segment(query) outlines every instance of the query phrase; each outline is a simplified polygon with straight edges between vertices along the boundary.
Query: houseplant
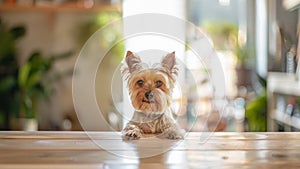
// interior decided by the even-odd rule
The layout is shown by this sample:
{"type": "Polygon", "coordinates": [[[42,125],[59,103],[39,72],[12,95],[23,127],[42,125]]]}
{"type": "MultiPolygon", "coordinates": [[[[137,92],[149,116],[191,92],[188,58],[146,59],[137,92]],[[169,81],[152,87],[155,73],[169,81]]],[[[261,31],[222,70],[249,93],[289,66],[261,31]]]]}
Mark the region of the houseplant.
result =
{"type": "Polygon", "coordinates": [[[16,26],[11,28],[7,28],[7,26],[0,20],[0,77],[0,129],[8,130],[10,127],[10,118],[11,114],[18,112],[18,93],[19,89],[17,77],[18,75],[19,69],[17,57],[16,43],[19,39],[25,35],[25,28],[22,26],[16,26]]]}
{"type": "Polygon", "coordinates": [[[267,130],[267,94],[266,90],[267,86],[267,82],[266,79],[263,78],[257,74],[258,82],[259,82],[261,87],[257,90],[255,99],[249,101],[246,106],[246,117],[248,124],[248,131],[253,132],[263,132],[267,130]]]}
{"type": "Polygon", "coordinates": [[[25,120],[25,124],[21,127],[30,127],[25,125],[27,122],[33,125],[37,125],[36,121],[37,111],[37,105],[40,97],[48,97],[51,93],[51,84],[55,81],[59,80],[62,76],[62,74],[54,73],[55,72],[50,73],[55,62],[59,60],[70,56],[71,53],[69,52],[62,54],[49,57],[42,56],[40,51],[33,52],[25,63],[25,64],[21,65],[19,69],[17,78],[19,90],[19,106],[18,117],[22,119],[22,124],[25,120]]]}
{"type": "Polygon", "coordinates": [[[36,106],[40,97],[49,96],[51,93],[51,82],[58,80],[63,74],[53,73],[49,76],[51,70],[55,62],[61,59],[68,57],[71,53],[69,52],[59,55],[48,57],[42,56],[41,52],[36,51],[31,54],[26,62],[22,65],[19,64],[18,59],[17,47],[16,46],[18,40],[25,35],[26,31],[25,26],[17,26],[9,28],[0,20],[0,91],[0,129],[4,130],[15,129],[19,129],[21,128],[19,119],[35,119],[37,114],[36,106]]]}

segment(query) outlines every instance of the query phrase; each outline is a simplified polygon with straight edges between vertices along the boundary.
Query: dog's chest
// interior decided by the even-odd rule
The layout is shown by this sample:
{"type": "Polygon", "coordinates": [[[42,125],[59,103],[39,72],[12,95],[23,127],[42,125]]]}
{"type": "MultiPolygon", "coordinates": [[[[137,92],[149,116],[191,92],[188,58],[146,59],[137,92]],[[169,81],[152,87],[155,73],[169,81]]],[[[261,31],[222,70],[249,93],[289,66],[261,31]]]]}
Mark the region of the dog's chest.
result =
{"type": "Polygon", "coordinates": [[[160,131],[157,131],[158,125],[157,127],[158,120],[156,120],[151,122],[145,123],[140,123],[139,126],[141,130],[145,133],[156,133],[160,131]]]}

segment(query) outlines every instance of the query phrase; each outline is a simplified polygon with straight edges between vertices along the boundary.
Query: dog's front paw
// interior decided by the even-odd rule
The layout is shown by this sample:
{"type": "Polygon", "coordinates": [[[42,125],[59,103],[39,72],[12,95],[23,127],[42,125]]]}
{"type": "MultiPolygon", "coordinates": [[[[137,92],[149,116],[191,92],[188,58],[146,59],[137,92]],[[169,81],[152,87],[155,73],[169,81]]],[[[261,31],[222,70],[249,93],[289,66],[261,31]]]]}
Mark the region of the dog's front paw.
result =
{"type": "Polygon", "coordinates": [[[136,140],[142,137],[142,134],[140,129],[134,126],[129,126],[125,128],[122,132],[122,138],[125,140],[136,140]]]}
{"type": "Polygon", "coordinates": [[[171,130],[167,130],[163,132],[163,136],[166,138],[175,140],[176,139],[183,139],[184,137],[185,131],[181,129],[175,129],[177,130],[172,129],[171,130]]]}

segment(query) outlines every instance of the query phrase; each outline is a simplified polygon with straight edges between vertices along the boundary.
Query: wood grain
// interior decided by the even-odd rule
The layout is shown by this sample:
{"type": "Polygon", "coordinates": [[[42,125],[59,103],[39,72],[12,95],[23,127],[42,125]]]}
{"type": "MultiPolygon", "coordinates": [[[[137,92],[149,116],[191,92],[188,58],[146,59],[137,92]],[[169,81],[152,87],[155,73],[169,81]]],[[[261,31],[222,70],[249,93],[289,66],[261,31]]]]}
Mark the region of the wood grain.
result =
{"type": "Polygon", "coordinates": [[[300,133],[189,133],[184,140],[177,141],[158,138],[152,135],[150,135],[140,140],[125,142],[120,138],[120,133],[106,132],[0,132],[0,168],[87,168],[300,168],[300,133]],[[153,153],[158,153],[154,156],[138,159],[144,153],[153,153]]]}

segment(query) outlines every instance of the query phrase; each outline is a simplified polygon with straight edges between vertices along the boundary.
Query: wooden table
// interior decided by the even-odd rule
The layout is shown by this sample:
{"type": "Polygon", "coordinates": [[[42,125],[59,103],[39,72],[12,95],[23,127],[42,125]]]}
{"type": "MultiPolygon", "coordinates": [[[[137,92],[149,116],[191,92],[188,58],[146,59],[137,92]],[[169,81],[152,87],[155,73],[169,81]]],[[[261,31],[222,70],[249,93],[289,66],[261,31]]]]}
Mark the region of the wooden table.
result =
{"type": "Polygon", "coordinates": [[[0,132],[0,168],[37,168],[41,169],[46,168],[103,168],[107,169],[122,168],[180,168],[261,168],[300,168],[300,133],[189,133],[185,140],[181,141],[174,141],[148,136],[140,140],[125,142],[120,138],[119,133],[107,132],[4,132],[0,132]],[[154,156],[140,159],[137,157],[146,155],[163,151],[171,147],[170,151],[154,156]]]}

